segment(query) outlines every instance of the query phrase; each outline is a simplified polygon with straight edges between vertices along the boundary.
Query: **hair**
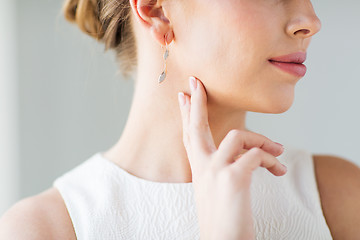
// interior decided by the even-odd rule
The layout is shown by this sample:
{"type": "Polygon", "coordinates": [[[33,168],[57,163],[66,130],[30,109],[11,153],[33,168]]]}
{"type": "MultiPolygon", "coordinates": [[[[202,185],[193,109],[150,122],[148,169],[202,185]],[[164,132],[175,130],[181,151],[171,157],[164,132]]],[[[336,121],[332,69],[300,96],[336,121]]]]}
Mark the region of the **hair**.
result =
{"type": "Polygon", "coordinates": [[[131,8],[129,0],[65,0],[63,7],[63,12],[65,17],[69,22],[76,23],[81,30],[97,40],[97,41],[105,43],[105,51],[112,48],[116,53],[116,58],[123,76],[127,78],[133,72],[137,65],[137,58],[135,36],[132,28],[131,19],[131,8]]]}

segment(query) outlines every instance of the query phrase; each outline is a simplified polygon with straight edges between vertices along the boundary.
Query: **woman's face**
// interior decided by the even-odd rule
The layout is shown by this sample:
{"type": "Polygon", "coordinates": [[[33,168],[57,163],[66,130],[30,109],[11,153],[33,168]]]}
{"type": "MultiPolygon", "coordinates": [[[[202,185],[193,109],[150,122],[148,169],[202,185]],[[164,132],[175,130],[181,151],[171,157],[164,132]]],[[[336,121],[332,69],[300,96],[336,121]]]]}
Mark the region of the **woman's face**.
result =
{"type": "Polygon", "coordinates": [[[204,84],[208,94],[209,104],[216,103],[232,111],[238,109],[257,112],[272,113],[282,113],[289,109],[293,102],[295,85],[301,77],[284,71],[270,63],[268,59],[298,52],[306,52],[312,36],[320,30],[320,21],[317,17],[309,0],[182,0],[181,7],[177,6],[171,10],[171,22],[176,42],[170,48],[172,60],[171,64],[176,64],[182,72],[198,77],[204,84]]]}

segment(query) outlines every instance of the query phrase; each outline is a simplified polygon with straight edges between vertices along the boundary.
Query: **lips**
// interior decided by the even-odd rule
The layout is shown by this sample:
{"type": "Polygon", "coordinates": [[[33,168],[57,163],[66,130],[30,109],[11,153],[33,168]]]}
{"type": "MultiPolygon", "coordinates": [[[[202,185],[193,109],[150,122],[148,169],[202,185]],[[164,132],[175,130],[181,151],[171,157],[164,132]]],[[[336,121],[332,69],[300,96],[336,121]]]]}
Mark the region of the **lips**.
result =
{"type": "Polygon", "coordinates": [[[296,52],[298,53],[294,53],[269,59],[269,62],[273,65],[288,73],[292,74],[296,76],[303,77],[306,73],[307,68],[306,67],[303,63],[306,59],[306,53],[302,52],[296,52]]]}
{"type": "Polygon", "coordinates": [[[294,53],[287,55],[276,57],[269,59],[269,61],[284,62],[291,63],[295,63],[302,64],[306,59],[306,53],[302,52],[296,52],[298,53],[294,53]]]}

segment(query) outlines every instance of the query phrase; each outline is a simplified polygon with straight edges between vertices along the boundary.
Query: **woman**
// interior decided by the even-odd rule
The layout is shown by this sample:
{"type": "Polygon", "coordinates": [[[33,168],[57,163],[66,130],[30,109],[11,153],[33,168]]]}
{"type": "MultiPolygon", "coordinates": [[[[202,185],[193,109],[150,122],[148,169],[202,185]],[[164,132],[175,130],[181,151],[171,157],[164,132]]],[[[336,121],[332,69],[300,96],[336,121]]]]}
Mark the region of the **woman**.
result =
{"type": "Polygon", "coordinates": [[[293,101],[295,84],[304,76],[306,69],[303,64],[311,37],[320,30],[320,23],[309,0],[226,0],[163,0],[67,0],[64,6],[66,19],[76,22],[81,29],[117,52],[121,69],[126,77],[135,69],[136,88],[127,124],[118,142],[106,152],[99,152],[73,170],[56,179],[53,188],[15,204],[0,220],[0,239],[199,239],[290,239],[358,239],[360,235],[358,224],[360,220],[360,169],[349,161],[333,156],[313,156],[306,151],[275,143],[264,136],[248,131],[245,126],[245,112],[282,113],[289,109],[293,101]]]}

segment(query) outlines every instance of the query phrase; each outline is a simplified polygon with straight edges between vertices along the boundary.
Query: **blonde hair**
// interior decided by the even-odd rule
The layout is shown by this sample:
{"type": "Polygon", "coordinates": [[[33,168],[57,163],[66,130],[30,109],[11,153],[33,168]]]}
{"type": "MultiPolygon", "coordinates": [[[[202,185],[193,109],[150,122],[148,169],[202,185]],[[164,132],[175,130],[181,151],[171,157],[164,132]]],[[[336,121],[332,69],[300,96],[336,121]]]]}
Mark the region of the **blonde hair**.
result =
{"type": "Polygon", "coordinates": [[[63,7],[63,12],[65,17],[69,22],[76,23],[81,30],[87,34],[93,37],[98,41],[105,43],[105,50],[112,49],[116,50],[116,57],[119,64],[120,70],[124,77],[128,77],[135,70],[137,63],[137,58],[135,38],[131,24],[131,8],[129,0],[65,0],[63,7]]]}

